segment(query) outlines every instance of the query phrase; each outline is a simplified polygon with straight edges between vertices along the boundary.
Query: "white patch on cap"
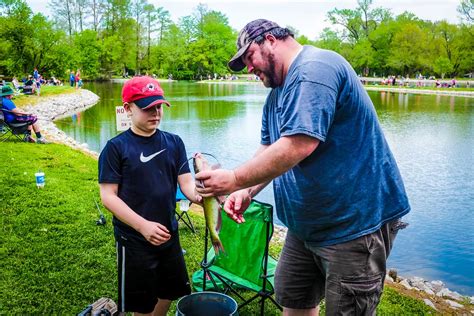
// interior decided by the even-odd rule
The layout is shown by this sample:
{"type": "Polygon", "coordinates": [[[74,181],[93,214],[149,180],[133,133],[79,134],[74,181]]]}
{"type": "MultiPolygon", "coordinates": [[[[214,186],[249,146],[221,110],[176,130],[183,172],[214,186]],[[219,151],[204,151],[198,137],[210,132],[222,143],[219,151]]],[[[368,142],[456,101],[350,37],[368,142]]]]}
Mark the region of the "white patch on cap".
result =
{"type": "Polygon", "coordinates": [[[142,93],[148,91],[146,90],[150,91],[154,91],[156,90],[156,86],[152,83],[151,82],[149,83],[142,89],[142,93]]]}

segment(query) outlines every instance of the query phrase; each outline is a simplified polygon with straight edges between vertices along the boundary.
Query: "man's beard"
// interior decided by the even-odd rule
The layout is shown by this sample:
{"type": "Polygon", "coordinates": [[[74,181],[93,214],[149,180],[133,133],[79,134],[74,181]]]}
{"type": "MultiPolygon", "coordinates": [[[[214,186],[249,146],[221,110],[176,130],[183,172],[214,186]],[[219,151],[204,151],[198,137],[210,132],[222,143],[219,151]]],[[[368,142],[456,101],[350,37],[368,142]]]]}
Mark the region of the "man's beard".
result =
{"type": "Polygon", "coordinates": [[[266,71],[262,71],[265,76],[263,83],[265,87],[275,88],[279,86],[281,84],[281,80],[277,76],[275,68],[275,61],[274,54],[268,54],[267,60],[268,64],[267,70],[266,71]]]}

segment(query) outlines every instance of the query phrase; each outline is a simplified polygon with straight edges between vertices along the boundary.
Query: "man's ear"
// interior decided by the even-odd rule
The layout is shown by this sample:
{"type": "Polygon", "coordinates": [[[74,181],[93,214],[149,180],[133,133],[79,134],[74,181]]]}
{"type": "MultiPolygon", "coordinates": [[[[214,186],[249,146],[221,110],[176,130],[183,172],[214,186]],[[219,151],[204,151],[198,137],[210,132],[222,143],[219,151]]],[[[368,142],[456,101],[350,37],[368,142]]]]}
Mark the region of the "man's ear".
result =
{"type": "Polygon", "coordinates": [[[273,46],[277,41],[276,37],[272,34],[269,33],[265,35],[265,39],[273,46]]]}

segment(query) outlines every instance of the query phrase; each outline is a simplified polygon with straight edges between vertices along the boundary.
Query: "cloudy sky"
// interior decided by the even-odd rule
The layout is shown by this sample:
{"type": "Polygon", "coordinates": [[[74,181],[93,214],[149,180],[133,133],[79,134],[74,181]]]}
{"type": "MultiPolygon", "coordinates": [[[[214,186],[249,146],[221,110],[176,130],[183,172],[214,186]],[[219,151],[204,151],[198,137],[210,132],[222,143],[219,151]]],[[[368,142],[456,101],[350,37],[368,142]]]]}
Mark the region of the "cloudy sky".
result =
{"type": "MultiPolygon", "coordinates": [[[[170,12],[173,21],[177,22],[180,17],[191,14],[199,3],[207,4],[210,9],[220,11],[228,17],[230,25],[237,30],[241,29],[246,23],[254,19],[261,18],[271,19],[283,26],[291,26],[311,39],[315,39],[325,27],[331,26],[326,17],[326,13],[336,7],[340,9],[346,8],[353,9],[357,6],[357,0],[339,0],[335,1],[329,0],[298,0],[294,1],[286,0],[209,0],[205,1],[191,0],[148,0],[155,5],[163,7],[170,12]]],[[[445,19],[452,23],[459,23],[459,18],[456,9],[460,1],[456,0],[374,0],[372,7],[381,7],[391,9],[392,13],[397,15],[405,11],[412,12],[421,19],[435,21],[445,19]]],[[[44,0],[26,0],[34,12],[41,12],[46,15],[50,15],[50,11],[44,0]]]]}

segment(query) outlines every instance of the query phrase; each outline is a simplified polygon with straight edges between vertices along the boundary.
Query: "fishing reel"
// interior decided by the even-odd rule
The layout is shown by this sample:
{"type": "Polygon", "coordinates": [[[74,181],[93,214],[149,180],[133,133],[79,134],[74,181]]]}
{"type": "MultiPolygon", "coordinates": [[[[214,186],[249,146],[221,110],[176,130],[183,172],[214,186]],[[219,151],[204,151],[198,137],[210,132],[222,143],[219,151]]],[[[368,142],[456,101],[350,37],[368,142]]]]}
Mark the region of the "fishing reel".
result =
{"type": "Polygon", "coordinates": [[[94,200],[96,206],[99,213],[99,218],[100,219],[96,220],[96,225],[101,226],[102,226],[106,225],[106,219],[104,215],[100,209],[96,201],[94,200]]]}
{"type": "Polygon", "coordinates": [[[102,214],[100,214],[100,216],[98,220],[96,220],[96,225],[100,225],[102,226],[106,224],[106,220],[104,215],[102,214]]]}

